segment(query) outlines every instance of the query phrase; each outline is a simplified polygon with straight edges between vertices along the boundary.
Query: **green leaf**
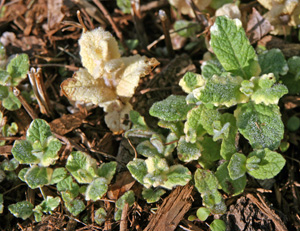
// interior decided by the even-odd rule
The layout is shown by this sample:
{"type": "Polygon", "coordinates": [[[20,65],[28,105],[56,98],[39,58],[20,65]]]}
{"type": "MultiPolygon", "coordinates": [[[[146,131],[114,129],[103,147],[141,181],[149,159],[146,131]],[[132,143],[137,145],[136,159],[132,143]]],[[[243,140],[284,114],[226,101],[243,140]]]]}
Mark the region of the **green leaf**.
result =
{"type": "Polygon", "coordinates": [[[7,135],[10,136],[16,135],[18,131],[18,125],[14,122],[13,121],[9,127],[8,125],[7,131],[7,135]]]}
{"type": "Polygon", "coordinates": [[[119,209],[123,209],[126,202],[130,206],[132,206],[135,201],[135,196],[133,191],[131,190],[129,191],[128,191],[121,196],[116,202],[116,207],[119,209]]]}
{"type": "Polygon", "coordinates": [[[150,109],[149,112],[151,116],[154,116],[166,121],[174,121],[185,120],[187,115],[188,111],[193,108],[193,105],[188,105],[185,100],[185,96],[176,95],[172,95],[162,101],[154,103],[150,109]]]}
{"type": "Polygon", "coordinates": [[[133,136],[136,137],[150,137],[154,132],[149,128],[145,122],[144,117],[143,117],[136,111],[131,110],[129,114],[129,118],[133,124],[131,129],[127,130],[124,134],[125,137],[133,136]]]}
{"type": "Polygon", "coordinates": [[[0,100],[2,100],[8,97],[9,94],[8,87],[0,85],[0,100]]]}
{"type": "Polygon", "coordinates": [[[292,132],[294,132],[298,130],[300,126],[300,120],[297,116],[293,116],[289,118],[287,124],[287,129],[292,132]]]}
{"type": "Polygon", "coordinates": [[[0,84],[4,86],[2,87],[6,86],[10,86],[11,82],[11,77],[9,73],[7,71],[3,70],[0,69],[0,84]]]}
{"type": "Polygon", "coordinates": [[[79,183],[91,183],[94,177],[97,177],[97,164],[96,160],[87,154],[79,151],[72,151],[67,160],[66,167],[68,170],[77,181],[79,183]]]}
{"type": "Polygon", "coordinates": [[[32,215],[34,206],[29,202],[27,201],[20,201],[22,202],[18,202],[15,204],[10,204],[8,207],[9,211],[16,217],[21,218],[24,220],[28,218],[32,215]]]}
{"type": "Polygon", "coordinates": [[[139,183],[144,184],[144,178],[147,174],[147,166],[145,162],[145,160],[136,158],[132,161],[130,161],[127,165],[127,167],[131,174],[139,183]]]}
{"type": "Polygon", "coordinates": [[[211,213],[216,214],[223,214],[226,212],[227,208],[223,198],[222,197],[222,196],[218,190],[214,190],[208,193],[201,193],[201,198],[202,196],[203,203],[206,207],[210,209],[211,213]]]}
{"type": "Polygon", "coordinates": [[[27,54],[19,54],[21,55],[16,55],[13,59],[12,58],[7,66],[7,71],[10,75],[12,78],[12,82],[13,86],[17,86],[22,79],[26,78],[28,70],[29,70],[29,58],[27,54]]]}
{"type": "Polygon", "coordinates": [[[195,22],[184,20],[176,20],[173,26],[175,31],[178,34],[183,37],[191,37],[196,36],[196,33],[202,30],[201,25],[201,24],[195,22]]]}
{"type": "Polygon", "coordinates": [[[169,129],[175,134],[176,134],[177,137],[181,137],[179,136],[183,135],[183,131],[184,125],[182,121],[171,122],[162,120],[161,120],[158,122],[158,126],[169,129]]]}
{"type": "Polygon", "coordinates": [[[51,196],[47,196],[40,204],[35,207],[33,211],[36,212],[50,213],[56,208],[57,208],[61,201],[59,197],[52,198],[54,197],[51,196]]]}
{"type": "Polygon", "coordinates": [[[204,86],[193,91],[194,96],[196,98],[204,103],[210,103],[216,106],[225,105],[226,107],[230,107],[235,105],[239,103],[244,103],[248,101],[248,97],[246,96],[240,91],[241,83],[243,80],[240,76],[234,77],[227,73],[220,76],[215,75],[206,81],[204,86]]]}
{"type": "Polygon", "coordinates": [[[245,174],[241,177],[235,180],[232,179],[229,174],[228,169],[228,162],[225,162],[219,166],[215,174],[221,186],[223,191],[230,195],[235,196],[243,192],[245,188],[247,182],[246,181],[247,178],[245,174]]]}
{"type": "Polygon", "coordinates": [[[61,192],[69,192],[70,194],[71,199],[73,199],[78,196],[79,192],[79,187],[77,183],[72,180],[74,179],[70,176],[68,176],[68,177],[58,182],[56,188],[57,186],[57,190],[61,192]]]}
{"type": "Polygon", "coordinates": [[[166,173],[167,179],[163,184],[162,186],[168,189],[172,189],[174,187],[179,185],[182,186],[187,184],[192,178],[191,173],[188,168],[185,167],[181,165],[174,165],[170,167],[168,172],[167,175],[166,173]]]}
{"type": "Polygon", "coordinates": [[[284,128],[281,118],[279,108],[277,105],[273,105],[255,104],[250,102],[240,106],[235,110],[234,114],[237,119],[237,125],[240,132],[246,139],[248,139],[251,145],[254,149],[267,148],[274,150],[279,147],[281,139],[283,138],[284,128]]]}
{"type": "Polygon", "coordinates": [[[24,178],[29,187],[33,189],[44,186],[45,185],[50,183],[51,178],[53,171],[53,169],[49,168],[34,166],[29,169],[24,176],[24,178]]]}
{"type": "Polygon", "coordinates": [[[273,49],[266,51],[265,51],[258,56],[258,60],[261,68],[261,73],[259,74],[267,74],[272,73],[277,77],[275,78],[279,79],[279,75],[283,75],[287,74],[288,70],[289,70],[288,65],[285,59],[283,54],[280,49],[276,48],[277,49],[273,49]]]}
{"type": "Polygon", "coordinates": [[[3,199],[3,194],[0,193],[0,214],[4,213],[3,212],[4,207],[3,202],[4,202],[3,199]]]}
{"type": "Polygon", "coordinates": [[[175,149],[177,145],[178,140],[178,136],[174,133],[170,132],[172,133],[169,133],[166,139],[165,149],[164,152],[164,156],[168,161],[172,161],[173,159],[173,158],[172,154],[175,149]]]}
{"type": "Polygon", "coordinates": [[[251,98],[256,104],[263,103],[266,105],[273,104],[278,104],[279,99],[284,95],[288,93],[288,91],[287,87],[282,84],[273,84],[277,81],[272,73],[268,74],[266,74],[256,78],[255,77],[251,79],[255,84],[254,92],[251,96],[251,98]]]}
{"type": "Polygon", "coordinates": [[[225,70],[222,66],[220,62],[219,62],[217,58],[213,58],[207,61],[204,61],[201,66],[202,74],[202,76],[206,79],[208,79],[214,76],[215,75],[220,76],[225,70]]]}
{"type": "Polygon", "coordinates": [[[97,173],[97,175],[100,177],[102,177],[106,179],[108,184],[110,183],[116,171],[117,163],[118,162],[112,161],[111,162],[100,164],[102,165],[98,168],[97,173]]]}
{"type": "Polygon", "coordinates": [[[40,164],[41,165],[45,167],[55,164],[56,160],[59,158],[58,153],[61,148],[62,144],[61,143],[58,139],[51,136],[45,141],[43,153],[40,164]]]}
{"type": "Polygon", "coordinates": [[[4,99],[3,99],[2,103],[3,107],[4,107],[8,110],[12,111],[20,109],[21,105],[22,105],[20,101],[18,99],[13,93],[13,92],[10,91],[8,95],[9,96],[4,99]]]}
{"type": "Polygon", "coordinates": [[[130,14],[131,12],[131,1],[129,0],[117,0],[117,5],[121,10],[122,12],[126,14],[130,14]]]}
{"type": "MultiPolygon", "coordinates": [[[[204,124],[205,120],[201,120],[202,116],[204,117],[206,115],[204,106],[202,105],[199,106],[194,108],[188,112],[187,116],[187,120],[184,125],[184,132],[186,135],[185,139],[186,139],[187,142],[195,143],[197,138],[201,136],[206,133],[206,131],[203,127],[202,124],[204,124]]],[[[217,115],[217,113],[214,114],[217,115]]],[[[208,128],[208,126],[205,127],[208,128]]]]}
{"type": "Polygon", "coordinates": [[[208,136],[203,136],[199,142],[200,144],[201,156],[198,160],[198,162],[203,166],[207,166],[204,168],[208,168],[208,165],[212,164],[213,162],[221,159],[220,152],[220,143],[218,142],[214,142],[212,138],[208,136]]]}
{"type": "Polygon", "coordinates": [[[106,178],[100,177],[99,178],[95,178],[88,186],[86,192],[85,198],[88,202],[88,200],[96,201],[102,198],[103,195],[107,192],[108,188],[108,183],[106,178]]]}
{"type": "Polygon", "coordinates": [[[94,214],[94,218],[95,222],[99,225],[101,225],[105,222],[107,214],[104,208],[100,208],[96,210],[94,214]]]}
{"type": "Polygon", "coordinates": [[[149,189],[145,188],[144,188],[142,192],[143,199],[144,198],[147,202],[148,203],[154,203],[158,201],[162,195],[166,193],[166,191],[160,188],[156,189],[148,188],[149,189]]]}
{"type": "Polygon", "coordinates": [[[149,140],[147,140],[142,142],[137,145],[136,150],[139,154],[144,156],[147,157],[161,156],[162,158],[162,153],[161,155],[158,151],[149,140]]]}
{"type": "Polygon", "coordinates": [[[238,129],[236,123],[236,119],[233,115],[228,113],[223,113],[221,119],[222,124],[229,123],[230,123],[230,125],[228,135],[227,137],[223,138],[221,146],[220,155],[226,160],[230,160],[231,156],[237,151],[236,148],[236,136],[238,132],[238,129]]]}
{"type": "Polygon", "coordinates": [[[247,172],[255,178],[258,179],[268,179],[272,178],[278,174],[282,169],[284,166],[286,161],[285,160],[282,156],[282,155],[276,152],[274,152],[266,148],[262,149],[251,152],[248,156],[247,161],[246,168],[247,166],[247,172]]]}
{"type": "Polygon", "coordinates": [[[51,179],[50,184],[56,184],[61,181],[67,177],[67,172],[65,168],[63,167],[58,168],[54,169],[51,179]]]}
{"type": "Polygon", "coordinates": [[[82,201],[78,199],[74,199],[76,200],[73,200],[67,203],[65,203],[65,205],[69,212],[74,216],[76,216],[80,214],[81,212],[85,210],[85,206],[83,202],[84,201],[82,201]]]}
{"type": "Polygon", "coordinates": [[[12,160],[4,160],[1,164],[1,169],[5,170],[6,171],[12,171],[17,169],[19,165],[19,161],[18,161],[14,158],[10,159],[12,160]]]}
{"type": "Polygon", "coordinates": [[[189,162],[193,160],[197,160],[201,155],[200,146],[199,142],[192,143],[186,142],[185,138],[183,135],[179,140],[177,149],[178,157],[181,161],[185,162],[189,162]]]}
{"type": "Polygon", "coordinates": [[[18,174],[19,179],[23,181],[24,183],[25,181],[25,175],[29,169],[30,168],[23,168],[23,170],[22,168],[18,174]]]}
{"type": "Polygon", "coordinates": [[[211,171],[202,169],[197,169],[194,176],[195,184],[195,186],[200,193],[208,193],[212,191],[217,190],[219,185],[218,181],[216,177],[211,171]]]}
{"type": "Polygon", "coordinates": [[[219,219],[215,219],[210,225],[210,227],[211,231],[225,231],[226,229],[226,225],[224,221],[219,219]]]}
{"type": "Polygon", "coordinates": [[[197,211],[196,213],[199,220],[204,221],[207,219],[210,214],[210,210],[208,208],[204,207],[200,207],[197,211]]]}
{"type": "Polygon", "coordinates": [[[135,127],[139,127],[143,128],[148,129],[148,127],[144,119],[144,117],[142,117],[139,113],[139,112],[132,110],[131,112],[130,110],[129,117],[130,121],[132,122],[135,127]]]}
{"type": "Polygon", "coordinates": [[[26,136],[27,140],[31,142],[32,144],[36,141],[39,141],[43,146],[43,144],[47,139],[48,137],[52,136],[51,130],[49,124],[44,120],[40,119],[36,119],[32,121],[27,131],[26,136]]]}
{"type": "Polygon", "coordinates": [[[228,165],[228,170],[230,177],[232,180],[236,180],[245,175],[246,171],[246,159],[247,159],[245,155],[244,154],[236,153],[234,154],[233,154],[228,165]]]}
{"type": "Polygon", "coordinates": [[[240,76],[246,79],[250,79],[252,76],[256,76],[261,72],[257,56],[254,49],[251,45],[245,34],[241,21],[237,19],[232,20],[224,16],[221,16],[216,18],[214,25],[210,29],[211,35],[211,39],[210,43],[218,59],[226,71],[233,73],[235,75],[240,76]]]}
{"type": "Polygon", "coordinates": [[[157,134],[153,134],[151,138],[150,139],[151,144],[156,148],[159,154],[163,154],[165,147],[165,138],[161,135],[157,134]]]}
{"type": "Polygon", "coordinates": [[[205,80],[203,78],[200,74],[198,74],[191,72],[187,72],[181,79],[179,83],[179,84],[186,93],[190,93],[195,89],[204,85],[205,84],[205,80]]]}
{"type": "Polygon", "coordinates": [[[12,150],[11,150],[14,157],[14,158],[22,164],[30,164],[39,163],[39,159],[34,155],[32,153],[32,146],[30,142],[26,140],[16,140],[14,143],[12,150]]]}
{"type": "MultiPolygon", "coordinates": [[[[0,61],[7,59],[6,58],[6,50],[3,44],[0,42],[0,61]]],[[[0,17],[3,17],[2,12],[2,10],[5,11],[5,7],[3,6],[1,10],[0,17]]]]}

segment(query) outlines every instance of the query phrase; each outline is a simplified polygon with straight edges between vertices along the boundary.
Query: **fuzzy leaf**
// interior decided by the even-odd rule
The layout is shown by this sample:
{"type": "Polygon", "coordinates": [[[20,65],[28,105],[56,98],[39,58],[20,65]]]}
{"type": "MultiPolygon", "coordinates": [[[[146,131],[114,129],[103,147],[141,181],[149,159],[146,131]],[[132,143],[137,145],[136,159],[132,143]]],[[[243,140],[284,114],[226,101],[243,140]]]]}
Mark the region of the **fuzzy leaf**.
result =
{"type": "Polygon", "coordinates": [[[227,137],[223,138],[221,146],[220,155],[226,160],[230,160],[232,154],[236,152],[236,148],[235,146],[236,140],[236,136],[238,132],[238,129],[236,125],[236,121],[235,117],[231,114],[227,113],[223,113],[221,118],[222,124],[229,123],[230,123],[230,125],[228,135],[227,137]]]}
{"type": "Polygon", "coordinates": [[[218,188],[218,181],[214,174],[211,171],[202,169],[197,169],[194,176],[195,184],[195,185],[197,189],[200,193],[208,193],[218,188]]]}
{"type": "Polygon", "coordinates": [[[165,145],[165,141],[164,137],[158,134],[153,134],[151,138],[150,139],[151,144],[155,147],[158,152],[158,153],[162,154],[164,151],[165,147],[164,143],[165,145]]]}
{"type": "Polygon", "coordinates": [[[15,204],[10,204],[8,207],[9,211],[16,217],[21,218],[24,220],[28,218],[32,215],[34,206],[29,202],[27,201],[20,201],[22,202],[18,202],[15,204]]]}
{"type": "Polygon", "coordinates": [[[56,184],[61,181],[67,177],[67,172],[65,168],[63,167],[58,168],[54,169],[51,179],[50,184],[56,184]]]}
{"type": "Polygon", "coordinates": [[[94,214],[94,217],[95,221],[98,225],[102,225],[105,222],[107,214],[104,208],[100,208],[96,210],[94,214]]]}
{"type": "Polygon", "coordinates": [[[281,84],[273,84],[277,81],[272,73],[269,74],[265,74],[258,78],[255,78],[251,79],[257,85],[254,90],[254,92],[251,96],[251,98],[256,104],[263,103],[266,105],[273,104],[278,104],[279,99],[284,95],[288,93],[288,91],[287,87],[281,84]]]}
{"type": "Polygon", "coordinates": [[[24,176],[24,178],[29,187],[33,189],[40,187],[41,187],[50,183],[52,174],[53,173],[53,169],[49,168],[34,166],[29,169],[24,176]]]}
{"type": "Polygon", "coordinates": [[[246,180],[247,178],[245,174],[241,177],[235,180],[232,179],[229,174],[228,169],[228,162],[225,162],[219,166],[215,174],[221,186],[223,191],[230,195],[234,196],[239,194],[243,192],[245,188],[247,182],[246,180]]]}
{"type": "Polygon", "coordinates": [[[0,100],[3,100],[8,97],[9,93],[8,87],[0,85],[0,100]]]}
{"type": "Polygon", "coordinates": [[[258,63],[258,59],[254,49],[251,45],[245,34],[241,21],[237,19],[232,20],[224,16],[221,16],[216,18],[214,25],[210,29],[211,35],[211,39],[210,43],[218,59],[226,71],[233,73],[235,75],[248,79],[259,74],[261,70],[258,63]]]}
{"type": "Polygon", "coordinates": [[[248,139],[251,145],[254,149],[267,148],[273,150],[279,147],[281,139],[283,138],[284,128],[281,118],[279,108],[277,105],[273,105],[255,104],[249,101],[249,103],[239,106],[234,113],[237,119],[237,125],[240,132],[246,139],[248,139]]]}
{"type": "Polygon", "coordinates": [[[30,126],[27,131],[26,136],[27,140],[33,143],[36,141],[40,141],[41,144],[43,144],[46,140],[48,137],[52,136],[51,130],[49,124],[45,121],[41,119],[35,119],[30,125],[30,126]]]}
{"type": "Polygon", "coordinates": [[[203,113],[205,110],[204,106],[200,105],[200,106],[194,108],[188,112],[187,116],[187,120],[184,125],[184,131],[186,135],[186,138],[185,138],[187,142],[195,143],[197,138],[206,133],[206,131],[203,127],[202,124],[203,124],[205,120],[201,120],[203,114],[204,117],[205,115],[205,113],[203,113]]]}
{"type": "Polygon", "coordinates": [[[245,155],[244,154],[236,153],[234,154],[233,154],[228,165],[228,170],[230,177],[232,180],[236,180],[245,175],[246,171],[246,159],[247,159],[245,155]]]}
{"type": "Polygon", "coordinates": [[[183,90],[187,93],[190,93],[195,89],[204,85],[205,83],[205,81],[201,75],[191,72],[187,72],[181,79],[179,83],[179,84],[183,90]]]}
{"type": "Polygon", "coordinates": [[[111,162],[100,164],[102,165],[98,168],[97,173],[97,175],[100,177],[102,177],[106,179],[108,184],[110,183],[116,171],[117,163],[118,162],[112,161],[111,162]]]}
{"type": "Polygon", "coordinates": [[[179,136],[183,135],[183,131],[184,125],[181,121],[172,122],[161,120],[158,122],[158,126],[165,128],[170,129],[172,133],[174,133],[177,137],[181,137],[179,136]]]}
{"type": "Polygon", "coordinates": [[[259,55],[258,58],[259,63],[262,71],[260,74],[266,74],[273,73],[277,79],[279,79],[279,75],[286,75],[289,69],[286,61],[283,54],[280,49],[275,48],[277,49],[272,49],[264,52],[259,55]]]}
{"type": "Polygon", "coordinates": [[[78,196],[79,192],[79,187],[77,183],[72,180],[74,179],[70,176],[68,176],[68,177],[58,182],[56,188],[57,186],[57,190],[61,192],[68,192],[70,196],[71,199],[73,199],[78,196]]]}
{"type": "Polygon", "coordinates": [[[136,148],[137,152],[141,155],[145,156],[146,157],[153,157],[157,155],[158,156],[162,156],[157,150],[151,143],[149,140],[145,140],[147,141],[144,141],[138,144],[138,146],[136,148]]]}
{"type": "Polygon", "coordinates": [[[208,208],[204,207],[200,207],[197,211],[196,213],[199,220],[204,221],[207,219],[210,214],[210,210],[208,208]]]}
{"type": "Polygon", "coordinates": [[[85,206],[83,202],[84,201],[78,200],[80,199],[76,199],[69,202],[66,202],[65,205],[68,210],[73,216],[77,216],[78,215],[83,211],[85,210],[85,206]]]}
{"type": "Polygon", "coordinates": [[[228,107],[234,106],[238,103],[245,103],[248,99],[239,89],[243,80],[241,77],[232,77],[229,73],[219,76],[215,75],[206,81],[206,84],[202,87],[193,91],[195,98],[196,98],[204,103],[211,103],[217,106],[224,105],[228,107]]]}
{"type": "Polygon", "coordinates": [[[32,146],[30,142],[26,140],[16,140],[14,143],[12,150],[12,155],[13,153],[14,158],[22,164],[30,164],[39,163],[39,159],[34,155],[32,153],[32,146]]]}
{"type": "Polygon", "coordinates": [[[126,203],[130,206],[128,207],[132,206],[135,201],[135,197],[134,192],[130,190],[121,196],[116,202],[116,206],[119,210],[115,213],[114,217],[116,221],[120,220],[121,218],[122,211],[126,203]]]}
{"type": "Polygon", "coordinates": [[[147,174],[147,166],[145,162],[145,160],[141,159],[134,159],[134,160],[129,162],[127,165],[127,167],[131,174],[139,183],[144,184],[144,178],[147,174]]]}
{"type": "Polygon", "coordinates": [[[1,163],[0,168],[6,171],[12,171],[17,169],[19,165],[19,161],[18,161],[14,158],[10,159],[12,160],[5,160],[1,163]]]}
{"type": "Polygon", "coordinates": [[[202,63],[201,68],[202,72],[202,76],[206,79],[208,79],[214,76],[215,75],[220,76],[225,70],[222,66],[220,62],[219,62],[217,58],[212,58],[214,59],[211,59],[202,63]]]}
{"type": "Polygon", "coordinates": [[[17,86],[22,79],[26,78],[28,70],[29,70],[29,58],[27,54],[19,54],[21,55],[17,55],[12,59],[11,59],[6,69],[12,78],[12,82],[13,86],[17,86]]]}
{"type": "Polygon", "coordinates": [[[93,178],[97,176],[96,173],[97,164],[96,160],[89,155],[85,153],[78,151],[72,151],[67,160],[66,167],[68,170],[77,181],[79,183],[91,183],[93,179],[93,178]]]}
{"type": "Polygon", "coordinates": [[[62,144],[61,143],[58,139],[51,136],[45,141],[44,145],[43,152],[40,162],[40,165],[47,167],[47,166],[55,164],[56,160],[59,158],[58,153],[61,148],[62,144]]]}
{"type": "Polygon", "coordinates": [[[274,177],[281,171],[284,166],[286,161],[285,160],[282,156],[282,155],[276,152],[274,152],[266,148],[262,149],[251,152],[248,156],[247,161],[246,168],[247,166],[247,172],[255,178],[258,179],[269,179],[274,177]]]}
{"type": "Polygon", "coordinates": [[[53,198],[52,196],[47,196],[47,198],[43,200],[40,204],[35,207],[33,211],[37,212],[50,213],[60,204],[60,198],[58,197],[53,198]]]}
{"type": "Polygon", "coordinates": [[[25,181],[25,175],[29,169],[30,168],[23,168],[23,170],[22,168],[18,174],[19,179],[23,181],[24,183],[25,181]]]}
{"type": "Polygon", "coordinates": [[[95,178],[88,186],[86,190],[86,193],[85,198],[88,202],[88,200],[96,201],[102,198],[103,195],[107,192],[108,188],[108,183],[106,178],[100,177],[99,178],[95,178]]]}
{"type": "Polygon", "coordinates": [[[174,187],[179,185],[182,186],[186,185],[192,178],[191,173],[187,168],[181,165],[174,165],[170,167],[168,173],[165,175],[167,175],[167,179],[163,184],[162,186],[168,189],[172,189],[174,187]]]}
{"type": "Polygon", "coordinates": [[[20,101],[18,99],[13,93],[13,92],[10,91],[8,95],[8,97],[4,98],[2,102],[3,107],[4,107],[8,110],[12,111],[20,109],[21,105],[22,105],[20,101]]]}
{"type": "Polygon", "coordinates": [[[223,198],[222,197],[222,196],[218,190],[214,190],[208,193],[201,193],[201,196],[203,200],[203,203],[206,207],[210,209],[211,213],[216,214],[223,214],[226,212],[227,208],[223,198]]]}
{"type": "Polygon", "coordinates": [[[174,121],[185,120],[187,115],[188,111],[193,108],[193,105],[188,105],[185,100],[185,96],[173,95],[169,96],[169,97],[162,101],[154,103],[150,109],[149,112],[151,116],[154,116],[166,121],[174,121]]]}
{"type": "Polygon", "coordinates": [[[198,142],[192,143],[186,142],[185,138],[183,135],[179,140],[177,150],[179,159],[184,162],[189,162],[193,160],[196,160],[201,156],[200,145],[198,142]]]}
{"type": "Polygon", "coordinates": [[[147,202],[148,203],[154,203],[158,201],[162,195],[166,193],[166,191],[162,189],[158,188],[160,189],[156,189],[148,188],[150,189],[144,188],[142,192],[143,197],[147,202]]]}

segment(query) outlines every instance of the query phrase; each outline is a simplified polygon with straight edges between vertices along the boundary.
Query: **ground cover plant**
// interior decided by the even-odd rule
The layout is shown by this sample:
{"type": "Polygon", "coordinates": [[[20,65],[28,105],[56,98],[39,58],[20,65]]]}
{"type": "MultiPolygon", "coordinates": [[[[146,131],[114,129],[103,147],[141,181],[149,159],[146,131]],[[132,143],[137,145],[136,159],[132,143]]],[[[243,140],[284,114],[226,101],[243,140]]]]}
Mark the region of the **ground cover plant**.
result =
{"type": "Polygon", "coordinates": [[[299,73],[300,59],[298,18],[300,3],[287,1],[213,1],[208,0],[176,1],[159,0],[155,1],[49,1],[0,1],[0,98],[1,102],[0,171],[0,230],[177,230],[299,230],[299,157],[299,73]]]}

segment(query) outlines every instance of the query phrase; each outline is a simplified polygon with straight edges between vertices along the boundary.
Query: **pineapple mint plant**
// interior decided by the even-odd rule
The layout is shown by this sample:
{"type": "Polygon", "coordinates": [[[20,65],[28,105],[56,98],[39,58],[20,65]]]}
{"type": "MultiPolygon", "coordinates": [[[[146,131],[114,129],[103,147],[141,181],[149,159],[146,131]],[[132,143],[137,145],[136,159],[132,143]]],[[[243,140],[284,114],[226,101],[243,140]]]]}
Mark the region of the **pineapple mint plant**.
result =
{"type": "Polygon", "coordinates": [[[179,160],[183,163],[197,161],[201,167],[194,172],[194,180],[195,186],[200,193],[204,204],[211,214],[222,214],[227,210],[219,189],[230,195],[237,195],[243,192],[246,185],[247,174],[257,179],[269,179],[274,177],[281,171],[285,164],[285,159],[276,150],[279,146],[283,137],[284,127],[278,105],[279,98],[288,93],[287,87],[279,82],[281,76],[287,74],[289,68],[280,50],[276,49],[264,52],[258,55],[248,41],[241,23],[238,19],[232,20],[224,16],[216,17],[214,25],[210,29],[211,37],[210,44],[215,55],[209,60],[202,64],[202,75],[189,72],[184,75],[179,84],[188,96],[172,95],[162,101],[154,103],[150,109],[149,114],[160,119],[158,125],[171,130],[166,138],[148,128],[142,117],[135,112],[129,114],[134,126],[125,135],[130,136],[149,137],[135,148],[139,154],[143,155],[146,159],[136,158],[127,165],[133,177],[147,188],[143,194],[151,202],[160,197],[162,188],[170,189],[177,185],[185,185],[191,178],[191,172],[181,164],[174,164],[172,152],[176,149],[179,160]],[[244,137],[251,145],[247,148],[241,149],[239,145],[240,136],[244,137]]]}

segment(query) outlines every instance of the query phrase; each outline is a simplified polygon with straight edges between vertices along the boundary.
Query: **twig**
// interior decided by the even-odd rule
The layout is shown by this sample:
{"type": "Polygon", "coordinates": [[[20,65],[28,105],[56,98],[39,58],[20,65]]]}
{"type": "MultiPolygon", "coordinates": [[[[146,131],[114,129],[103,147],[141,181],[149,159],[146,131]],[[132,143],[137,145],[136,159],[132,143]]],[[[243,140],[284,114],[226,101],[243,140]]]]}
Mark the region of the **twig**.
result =
{"type": "Polygon", "coordinates": [[[170,57],[174,57],[174,51],[172,45],[169,29],[169,21],[166,14],[164,10],[159,10],[159,15],[162,25],[165,38],[165,41],[169,56],[170,57]]]}
{"type": "Polygon", "coordinates": [[[194,0],[185,0],[187,4],[191,7],[196,17],[197,21],[201,22],[203,26],[207,27],[209,25],[207,20],[205,16],[203,15],[199,9],[195,4],[193,1],[194,0]]]}
{"type": "MultiPolygon", "coordinates": [[[[102,12],[107,19],[111,25],[117,36],[120,40],[123,46],[123,36],[121,32],[115,23],[110,15],[106,9],[99,0],[93,0],[93,1],[102,12]]],[[[126,47],[125,45],[124,47],[126,47]]]]}
{"type": "Polygon", "coordinates": [[[138,155],[136,150],[132,143],[131,142],[129,138],[126,138],[128,142],[133,149],[135,153],[135,158],[137,158],[137,154],[138,155]]]}
{"type": "Polygon", "coordinates": [[[33,120],[39,117],[37,115],[34,111],[24,98],[20,93],[20,90],[16,87],[14,87],[13,90],[14,95],[17,97],[27,112],[33,120]]]}
{"type": "Polygon", "coordinates": [[[81,14],[79,10],[76,11],[78,12],[76,12],[78,20],[83,29],[83,32],[89,31],[88,30],[84,23],[82,19],[81,14]]]}
{"type": "Polygon", "coordinates": [[[129,230],[127,228],[128,221],[127,220],[127,215],[129,208],[129,204],[127,203],[126,202],[123,208],[121,217],[120,226],[120,231],[125,231],[129,230]]]}
{"type": "Polygon", "coordinates": [[[21,183],[21,184],[14,186],[16,187],[11,188],[2,194],[4,195],[12,191],[21,186],[26,185],[28,184],[25,183],[21,183]]]}

